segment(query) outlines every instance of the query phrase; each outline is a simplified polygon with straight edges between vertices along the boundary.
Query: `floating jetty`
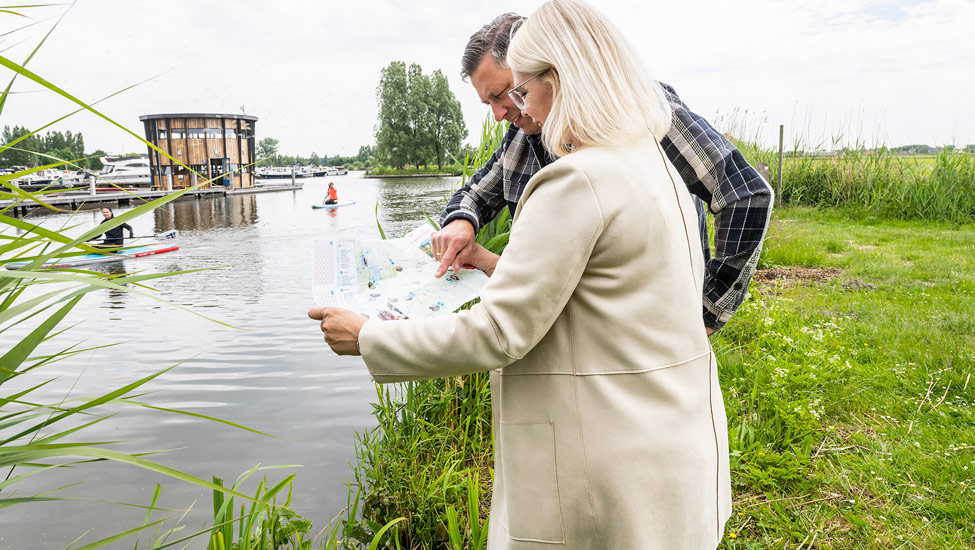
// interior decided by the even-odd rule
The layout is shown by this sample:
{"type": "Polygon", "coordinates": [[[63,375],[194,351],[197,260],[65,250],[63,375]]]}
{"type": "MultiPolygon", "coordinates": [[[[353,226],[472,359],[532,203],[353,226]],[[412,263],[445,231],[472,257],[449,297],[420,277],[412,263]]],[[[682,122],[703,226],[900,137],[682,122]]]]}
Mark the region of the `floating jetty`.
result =
{"type": "MultiPolygon", "coordinates": [[[[113,192],[99,192],[94,195],[86,191],[45,194],[39,197],[48,205],[67,211],[97,209],[107,205],[112,207],[134,203],[143,203],[163,197],[176,191],[156,190],[121,191],[113,192]]],[[[242,189],[232,189],[223,187],[199,189],[186,192],[179,200],[214,198],[236,195],[297,190],[302,189],[303,183],[275,182],[242,189]]],[[[33,200],[0,200],[0,209],[15,215],[22,215],[43,207],[33,200]]]]}

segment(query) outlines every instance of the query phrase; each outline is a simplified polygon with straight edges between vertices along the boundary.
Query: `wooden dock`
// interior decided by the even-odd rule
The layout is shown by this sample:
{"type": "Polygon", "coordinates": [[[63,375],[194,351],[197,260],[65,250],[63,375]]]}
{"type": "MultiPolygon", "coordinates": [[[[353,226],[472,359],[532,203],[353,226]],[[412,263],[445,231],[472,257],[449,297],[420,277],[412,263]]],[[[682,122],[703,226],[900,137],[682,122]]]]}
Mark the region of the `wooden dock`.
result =
{"type": "MultiPolygon", "coordinates": [[[[127,191],[100,192],[94,195],[84,191],[47,194],[42,197],[44,202],[59,209],[67,211],[99,209],[104,206],[116,207],[120,205],[149,202],[175,192],[162,190],[138,190],[127,191]]],[[[181,200],[192,199],[219,198],[235,195],[300,190],[303,185],[302,181],[293,185],[288,182],[259,185],[251,188],[237,189],[216,188],[200,189],[187,192],[181,200]]],[[[43,207],[32,201],[0,200],[0,210],[18,216],[43,207]]]]}

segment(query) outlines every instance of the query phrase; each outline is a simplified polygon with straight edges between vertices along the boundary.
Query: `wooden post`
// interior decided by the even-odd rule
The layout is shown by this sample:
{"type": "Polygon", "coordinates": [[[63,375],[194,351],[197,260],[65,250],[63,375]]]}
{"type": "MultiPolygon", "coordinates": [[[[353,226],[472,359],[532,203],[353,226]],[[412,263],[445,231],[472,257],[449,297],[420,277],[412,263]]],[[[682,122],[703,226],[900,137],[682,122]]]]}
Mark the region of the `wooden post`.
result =
{"type": "Polygon", "coordinates": [[[291,178],[292,186],[296,186],[296,177],[295,172],[296,168],[293,163],[291,166],[291,178]]]}
{"type": "Polygon", "coordinates": [[[776,194],[780,201],[781,194],[783,163],[783,155],[784,133],[784,125],[780,125],[779,140],[778,169],[777,180],[777,190],[776,194]]]}

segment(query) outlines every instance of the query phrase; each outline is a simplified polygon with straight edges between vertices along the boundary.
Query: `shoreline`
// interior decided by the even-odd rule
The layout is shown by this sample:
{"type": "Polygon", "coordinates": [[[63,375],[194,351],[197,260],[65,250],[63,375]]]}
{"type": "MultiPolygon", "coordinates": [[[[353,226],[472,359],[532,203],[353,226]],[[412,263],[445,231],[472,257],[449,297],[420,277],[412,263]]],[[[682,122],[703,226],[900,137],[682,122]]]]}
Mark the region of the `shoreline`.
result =
{"type": "Polygon", "coordinates": [[[462,174],[442,173],[432,173],[428,174],[401,174],[383,175],[365,174],[361,177],[364,179],[370,178],[375,179],[382,179],[409,178],[432,177],[460,177],[462,174]]]}

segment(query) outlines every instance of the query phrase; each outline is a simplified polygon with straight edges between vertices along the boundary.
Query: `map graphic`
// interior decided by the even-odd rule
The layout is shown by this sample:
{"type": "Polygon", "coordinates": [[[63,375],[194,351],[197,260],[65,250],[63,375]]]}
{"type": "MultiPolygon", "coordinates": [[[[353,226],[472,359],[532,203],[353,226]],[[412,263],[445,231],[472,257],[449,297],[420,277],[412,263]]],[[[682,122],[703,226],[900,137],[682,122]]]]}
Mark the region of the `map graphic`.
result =
{"type": "Polygon", "coordinates": [[[313,295],[317,304],[350,309],[368,317],[383,320],[420,319],[452,312],[479,295],[488,278],[483,272],[475,269],[463,269],[458,272],[450,271],[438,280],[434,275],[439,265],[430,255],[431,238],[435,231],[431,226],[425,225],[412,230],[404,238],[356,240],[340,239],[320,239],[315,242],[313,295]]]}

